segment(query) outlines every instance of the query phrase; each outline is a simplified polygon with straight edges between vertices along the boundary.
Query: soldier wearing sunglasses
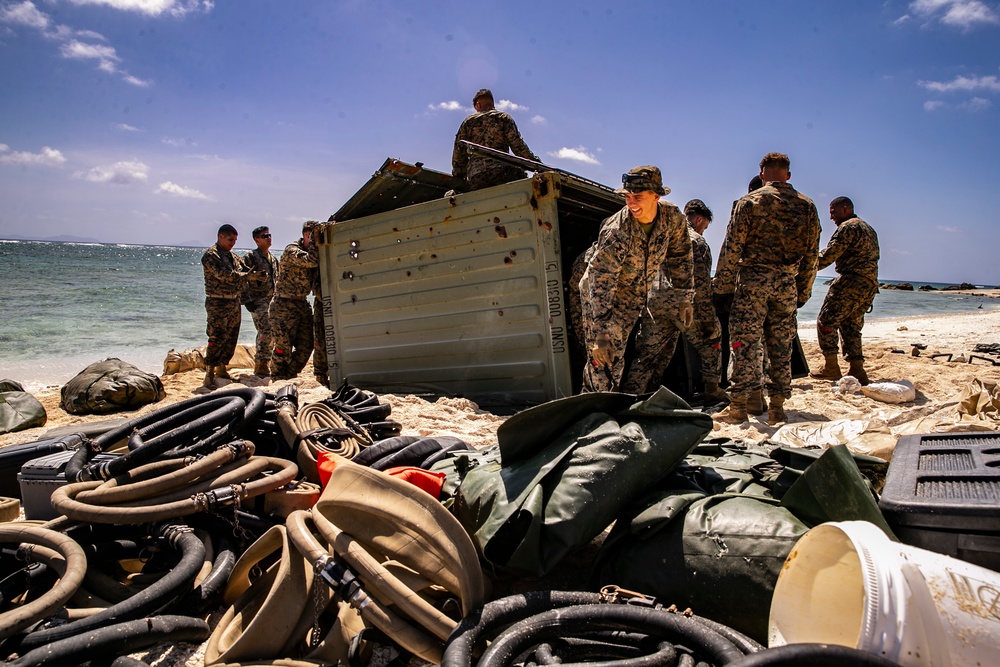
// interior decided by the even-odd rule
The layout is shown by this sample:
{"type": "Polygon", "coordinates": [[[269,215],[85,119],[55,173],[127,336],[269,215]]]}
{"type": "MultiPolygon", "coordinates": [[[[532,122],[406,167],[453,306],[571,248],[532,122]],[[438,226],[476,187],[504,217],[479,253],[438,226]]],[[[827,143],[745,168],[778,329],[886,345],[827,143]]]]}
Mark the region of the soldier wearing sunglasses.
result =
{"type": "Polygon", "coordinates": [[[273,343],[273,337],[269,315],[269,305],[274,293],[274,289],[279,273],[279,262],[269,250],[272,244],[271,235],[267,226],[261,226],[253,229],[252,236],[257,248],[245,255],[243,259],[245,266],[253,271],[254,279],[249,280],[241,295],[241,301],[251,313],[256,330],[255,375],[262,378],[270,375],[269,368],[273,343]]]}

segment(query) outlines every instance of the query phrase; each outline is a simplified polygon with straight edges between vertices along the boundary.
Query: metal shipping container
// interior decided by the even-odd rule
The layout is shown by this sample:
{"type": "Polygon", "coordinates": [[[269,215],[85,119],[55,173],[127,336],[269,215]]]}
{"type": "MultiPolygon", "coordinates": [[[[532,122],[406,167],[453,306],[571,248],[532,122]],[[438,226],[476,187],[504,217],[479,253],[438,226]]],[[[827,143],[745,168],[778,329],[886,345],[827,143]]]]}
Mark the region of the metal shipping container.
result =
{"type": "Polygon", "coordinates": [[[604,186],[558,172],[541,172],[530,178],[469,193],[447,193],[456,184],[449,175],[390,159],[350,201],[317,231],[331,384],[344,382],[378,392],[466,396],[485,405],[523,406],[570,395],[578,389],[583,360],[571,355],[571,340],[566,309],[566,281],[573,259],[595,240],[601,220],[622,207],[623,199],[604,186]]]}

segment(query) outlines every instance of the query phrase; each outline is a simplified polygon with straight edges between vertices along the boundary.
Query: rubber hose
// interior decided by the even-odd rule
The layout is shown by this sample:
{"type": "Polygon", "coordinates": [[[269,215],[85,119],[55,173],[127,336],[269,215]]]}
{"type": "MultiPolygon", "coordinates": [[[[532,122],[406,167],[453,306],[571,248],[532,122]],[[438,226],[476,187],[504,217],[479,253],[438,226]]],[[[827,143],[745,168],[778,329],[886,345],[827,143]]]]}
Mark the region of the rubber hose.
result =
{"type": "Polygon", "coordinates": [[[877,655],[851,647],[816,643],[802,643],[780,646],[766,649],[757,653],[748,655],[730,664],[733,667],[796,667],[802,665],[813,667],[842,667],[847,664],[856,667],[898,667],[898,663],[877,655]]]}
{"type": "Polygon", "coordinates": [[[713,630],[693,619],[663,610],[637,606],[613,604],[600,604],[568,607],[543,612],[522,620],[495,638],[478,663],[478,667],[496,667],[507,664],[531,646],[547,639],[601,630],[617,630],[646,633],[653,637],[678,641],[691,650],[710,660],[715,665],[727,665],[745,656],[737,647],[713,630]]]}
{"type": "Polygon", "coordinates": [[[568,639],[562,642],[563,646],[558,655],[550,643],[541,643],[535,648],[534,655],[540,665],[562,665],[566,666],[582,662],[589,667],[653,667],[673,665],[678,657],[677,651],[670,642],[660,642],[650,654],[636,655],[638,649],[633,646],[613,644],[604,642],[574,642],[568,639]]]}
{"type": "Polygon", "coordinates": [[[40,545],[57,552],[65,564],[59,580],[49,591],[40,597],[24,605],[0,614],[0,640],[10,637],[57,611],[69,600],[82,583],[87,567],[86,556],[81,546],[67,536],[38,526],[16,523],[0,524],[0,542],[26,544],[29,555],[31,550],[31,545],[40,545]]]}
{"type": "Polygon", "coordinates": [[[129,453],[122,457],[136,462],[124,470],[150,461],[157,456],[182,443],[192,442],[197,443],[199,450],[214,436],[228,437],[231,433],[232,428],[223,428],[220,432],[215,430],[220,427],[229,425],[246,411],[246,403],[241,397],[216,398],[193,407],[145,429],[137,429],[129,436],[128,443],[129,453]],[[201,441],[198,437],[205,433],[212,434],[201,441]]]}
{"type": "Polygon", "coordinates": [[[4,667],[74,667],[101,656],[115,656],[127,654],[167,642],[185,642],[200,643],[210,635],[208,624],[203,620],[184,616],[164,615],[119,623],[56,641],[29,651],[15,660],[4,663],[4,667]]]}
{"type": "Polygon", "coordinates": [[[222,535],[218,554],[214,560],[211,571],[200,584],[177,603],[176,608],[186,610],[193,614],[201,614],[212,604],[217,602],[234,568],[237,558],[232,542],[222,535]]]}
{"type": "Polygon", "coordinates": [[[190,528],[176,524],[169,524],[160,528],[159,534],[167,546],[181,553],[181,558],[176,567],[154,584],[125,601],[114,605],[92,616],[60,626],[34,631],[24,637],[21,646],[26,649],[36,648],[47,643],[90,632],[108,625],[138,618],[154,613],[178,597],[193,581],[204,559],[204,546],[190,528]]]}

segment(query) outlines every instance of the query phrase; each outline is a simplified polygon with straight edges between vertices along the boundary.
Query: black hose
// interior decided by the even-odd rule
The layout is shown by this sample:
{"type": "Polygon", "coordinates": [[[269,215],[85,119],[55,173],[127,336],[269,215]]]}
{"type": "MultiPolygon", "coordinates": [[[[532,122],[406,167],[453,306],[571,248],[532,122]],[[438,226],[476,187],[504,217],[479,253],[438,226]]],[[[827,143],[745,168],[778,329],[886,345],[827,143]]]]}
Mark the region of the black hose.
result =
{"type": "Polygon", "coordinates": [[[211,634],[208,625],[204,620],[181,616],[158,616],[129,621],[90,631],[85,634],[68,637],[31,650],[12,661],[4,663],[4,667],[73,667],[104,656],[121,656],[166,642],[184,642],[201,643],[211,634]]]}
{"type": "Polygon", "coordinates": [[[219,599],[234,568],[237,558],[232,541],[224,535],[222,535],[218,549],[212,568],[201,584],[188,593],[173,606],[176,609],[191,614],[199,615],[219,599]]]}
{"type": "Polygon", "coordinates": [[[566,638],[550,643],[543,643],[535,647],[534,654],[538,665],[568,665],[583,662],[589,667],[657,667],[674,665],[678,656],[678,650],[669,642],[661,642],[648,652],[641,651],[638,647],[627,644],[610,643],[603,641],[588,641],[575,638],[566,638]]]}
{"type": "Polygon", "coordinates": [[[745,656],[738,648],[721,635],[695,620],[678,614],[643,606],[620,604],[593,604],[561,608],[543,612],[522,620],[494,639],[478,663],[478,667],[497,667],[509,665],[511,661],[531,646],[548,639],[602,630],[616,630],[646,633],[653,637],[682,644],[693,652],[716,665],[727,665],[745,656]]]}
{"type": "Polygon", "coordinates": [[[728,667],[796,667],[802,665],[813,667],[841,667],[848,665],[855,667],[899,667],[897,663],[877,655],[851,647],[816,643],[800,643],[769,648],[746,656],[732,663],[728,667]]]}
{"type": "Polygon", "coordinates": [[[155,613],[175,599],[190,587],[203,563],[205,555],[205,546],[190,528],[177,524],[168,524],[160,528],[159,535],[169,547],[181,552],[181,557],[176,567],[152,585],[128,599],[91,616],[59,626],[30,632],[23,638],[22,647],[32,649],[47,643],[90,632],[107,625],[140,618],[155,613]]]}

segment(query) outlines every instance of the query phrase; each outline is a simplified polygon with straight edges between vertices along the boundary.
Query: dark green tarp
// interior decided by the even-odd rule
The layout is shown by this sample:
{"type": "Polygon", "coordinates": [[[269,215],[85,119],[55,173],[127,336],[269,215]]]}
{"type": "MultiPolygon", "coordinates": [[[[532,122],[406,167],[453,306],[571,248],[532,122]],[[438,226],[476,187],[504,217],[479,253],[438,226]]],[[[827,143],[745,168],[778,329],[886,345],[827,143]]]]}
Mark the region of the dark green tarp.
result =
{"type": "Polygon", "coordinates": [[[158,401],[165,397],[165,390],[159,377],[141,370],[134,366],[117,358],[110,358],[90,365],[69,381],[61,390],[61,405],[70,414],[102,414],[133,409],[158,401]]]}
{"type": "Polygon", "coordinates": [[[24,391],[21,384],[13,380],[3,379],[0,383],[0,434],[15,432],[44,425],[47,420],[47,415],[43,405],[32,395],[24,391]]]}
{"type": "Polygon", "coordinates": [[[484,557],[497,571],[538,576],[551,572],[567,554],[582,546],[604,531],[621,511],[674,468],[712,429],[711,417],[695,410],[663,387],[645,400],[627,394],[591,393],[560,399],[525,410],[507,420],[498,430],[499,460],[486,460],[466,469],[457,491],[452,509],[484,557]]]}

